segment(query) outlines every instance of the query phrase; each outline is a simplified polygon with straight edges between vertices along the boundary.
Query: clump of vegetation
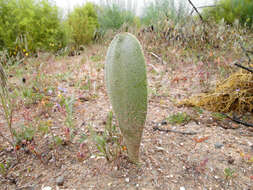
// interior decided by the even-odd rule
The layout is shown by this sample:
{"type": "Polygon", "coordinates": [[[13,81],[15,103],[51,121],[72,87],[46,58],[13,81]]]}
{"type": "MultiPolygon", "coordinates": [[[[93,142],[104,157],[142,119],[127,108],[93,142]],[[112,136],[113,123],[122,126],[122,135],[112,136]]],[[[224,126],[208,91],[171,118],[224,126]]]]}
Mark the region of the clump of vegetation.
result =
{"type": "Polygon", "coordinates": [[[157,28],[160,27],[163,21],[167,21],[167,23],[170,19],[176,25],[177,23],[184,22],[186,18],[189,13],[189,9],[188,9],[186,1],[180,1],[178,6],[177,7],[174,0],[156,0],[156,1],[149,4],[144,8],[144,12],[142,18],[142,20],[143,24],[148,26],[153,25],[157,28]]]}
{"type": "Polygon", "coordinates": [[[204,9],[204,14],[206,18],[210,19],[210,17],[211,17],[218,22],[219,21],[223,19],[229,24],[233,24],[237,19],[240,23],[240,24],[245,25],[251,27],[253,22],[253,1],[251,0],[219,0],[221,1],[217,2],[216,7],[208,8],[204,9]]]}
{"type": "Polygon", "coordinates": [[[61,23],[61,17],[59,9],[52,3],[47,0],[38,1],[32,0],[6,0],[0,0],[0,50],[7,49],[10,56],[18,56],[16,55],[28,56],[38,50],[55,51],[61,48],[66,45],[66,40],[64,30],[61,23]]]}
{"type": "MultiPolygon", "coordinates": [[[[4,136],[0,130],[0,136],[12,146],[15,151],[15,144],[16,146],[15,139],[15,131],[12,126],[13,120],[12,121],[13,113],[13,103],[11,97],[10,97],[8,88],[7,83],[7,78],[5,74],[4,70],[1,63],[0,64],[0,96],[1,106],[3,111],[4,119],[6,120],[7,126],[11,136],[11,138],[4,136]]],[[[16,156],[18,159],[17,153],[16,156]]],[[[16,151],[15,152],[16,154],[16,151]]]]}
{"type": "Polygon", "coordinates": [[[107,5],[102,5],[102,6],[98,8],[98,12],[99,32],[102,37],[108,30],[113,30],[115,31],[121,28],[124,24],[129,25],[131,25],[135,23],[135,16],[133,12],[125,9],[124,7],[120,7],[120,6],[116,4],[111,4],[113,5],[105,4],[107,5]]]}
{"type": "Polygon", "coordinates": [[[183,112],[184,113],[179,113],[171,115],[167,118],[168,122],[171,124],[182,124],[190,121],[191,119],[191,118],[187,113],[183,112]]]}
{"type": "Polygon", "coordinates": [[[235,111],[240,113],[251,112],[253,111],[253,98],[252,94],[253,94],[252,90],[253,88],[252,84],[253,76],[252,74],[245,71],[239,71],[234,73],[227,78],[218,84],[214,90],[208,93],[205,93],[193,96],[190,98],[182,101],[181,104],[192,106],[202,107],[210,111],[226,113],[228,112],[235,111]]]}
{"type": "Polygon", "coordinates": [[[71,45],[72,44],[77,48],[78,48],[82,45],[88,44],[89,43],[93,40],[95,32],[99,25],[98,24],[98,20],[94,5],[91,3],[87,3],[82,6],[79,6],[75,7],[73,11],[69,14],[67,19],[66,21],[68,30],[68,34],[71,45]]]}
{"type": "Polygon", "coordinates": [[[99,152],[99,156],[101,156],[105,157],[108,162],[114,161],[115,159],[119,158],[120,155],[124,149],[124,146],[122,146],[122,136],[119,131],[119,128],[115,125],[113,123],[113,112],[109,112],[107,116],[107,119],[105,129],[102,134],[99,134],[92,130],[91,126],[90,128],[91,136],[96,145],[97,148],[100,153],[99,152]]]}

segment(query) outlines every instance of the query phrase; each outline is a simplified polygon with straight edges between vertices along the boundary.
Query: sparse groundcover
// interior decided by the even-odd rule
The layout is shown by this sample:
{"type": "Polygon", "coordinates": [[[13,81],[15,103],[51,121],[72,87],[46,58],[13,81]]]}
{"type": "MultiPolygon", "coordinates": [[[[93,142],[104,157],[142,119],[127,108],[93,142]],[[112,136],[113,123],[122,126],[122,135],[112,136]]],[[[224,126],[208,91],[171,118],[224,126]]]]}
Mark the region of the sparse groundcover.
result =
{"type": "Polygon", "coordinates": [[[0,110],[0,189],[146,189],[221,189],[251,189],[253,185],[252,165],[253,161],[253,133],[251,128],[233,122],[219,113],[207,111],[205,106],[191,107],[180,106],[176,103],[199,93],[209,94],[211,88],[215,93],[219,92],[223,96],[214,98],[209,101],[210,105],[214,105],[215,101],[222,101],[216,107],[223,109],[226,102],[233,108],[240,105],[236,110],[242,113],[234,113],[237,118],[253,124],[248,96],[251,92],[251,74],[245,71],[239,71],[233,65],[233,61],[239,62],[246,67],[252,59],[252,32],[241,26],[229,26],[224,23],[214,24],[204,28],[208,31],[209,43],[205,42],[202,24],[195,19],[193,23],[187,23],[187,28],[171,25],[175,30],[169,31],[168,40],[156,33],[139,31],[138,39],[142,45],[147,68],[147,81],[152,93],[148,94],[148,112],[140,146],[140,164],[136,166],[127,160],[127,149],[122,138],[115,113],[112,113],[105,87],[104,65],[107,48],[113,36],[93,44],[86,45],[83,52],[79,55],[68,57],[57,57],[49,53],[41,53],[36,57],[29,58],[22,64],[5,65],[3,69],[6,74],[5,80],[1,80],[2,100],[0,110]],[[240,84],[240,90],[236,86],[232,92],[228,91],[232,84],[240,84]],[[237,94],[237,101],[229,104],[233,98],[237,94]],[[217,83],[225,79],[224,83],[217,83]]]}

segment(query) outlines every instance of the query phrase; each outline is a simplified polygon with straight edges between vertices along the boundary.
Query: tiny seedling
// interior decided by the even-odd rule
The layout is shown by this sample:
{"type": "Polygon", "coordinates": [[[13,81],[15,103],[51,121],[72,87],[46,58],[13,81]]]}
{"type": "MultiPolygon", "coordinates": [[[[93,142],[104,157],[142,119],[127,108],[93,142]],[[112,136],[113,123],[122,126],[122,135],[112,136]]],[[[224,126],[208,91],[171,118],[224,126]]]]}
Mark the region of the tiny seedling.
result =
{"type": "Polygon", "coordinates": [[[197,113],[202,114],[203,114],[203,110],[199,107],[195,107],[193,108],[197,113]]]}
{"type": "Polygon", "coordinates": [[[34,131],[33,127],[28,125],[29,126],[22,126],[20,131],[16,132],[18,131],[14,130],[14,136],[16,144],[17,145],[18,145],[24,141],[32,141],[35,134],[35,129],[34,131]]]}
{"type": "Polygon", "coordinates": [[[10,163],[9,162],[5,162],[7,163],[0,162],[0,173],[2,176],[6,176],[8,172],[9,166],[10,168],[10,163]]]}
{"type": "Polygon", "coordinates": [[[90,57],[91,61],[96,62],[98,62],[102,60],[104,58],[100,55],[94,55],[90,57]]]}
{"type": "Polygon", "coordinates": [[[213,112],[212,115],[213,118],[218,120],[222,120],[226,119],[226,116],[222,114],[217,112],[213,112]]]}
{"type": "Polygon", "coordinates": [[[235,177],[235,171],[230,168],[225,168],[224,171],[225,178],[228,179],[235,177]]]}
{"type": "Polygon", "coordinates": [[[171,115],[167,118],[168,122],[171,124],[181,124],[189,122],[191,119],[191,118],[187,113],[183,112],[184,113],[179,113],[171,115]]]}

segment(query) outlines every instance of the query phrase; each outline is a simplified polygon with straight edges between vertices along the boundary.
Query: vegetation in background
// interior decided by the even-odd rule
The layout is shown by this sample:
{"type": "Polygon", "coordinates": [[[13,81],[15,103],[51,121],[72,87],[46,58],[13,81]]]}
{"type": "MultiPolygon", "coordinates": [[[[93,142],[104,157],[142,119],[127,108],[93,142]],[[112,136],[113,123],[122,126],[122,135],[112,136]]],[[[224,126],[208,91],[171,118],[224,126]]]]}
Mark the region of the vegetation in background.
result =
{"type": "Polygon", "coordinates": [[[204,9],[204,14],[206,18],[210,19],[211,16],[214,19],[218,22],[223,19],[229,24],[233,24],[236,20],[238,20],[240,24],[245,25],[251,27],[253,22],[253,1],[251,0],[220,0],[217,4],[215,8],[208,8],[204,9]]]}
{"type": "Polygon", "coordinates": [[[135,23],[136,22],[136,18],[134,12],[130,11],[125,9],[125,7],[120,7],[120,6],[116,4],[111,4],[113,5],[105,4],[107,5],[102,5],[98,10],[98,20],[100,28],[99,29],[100,35],[104,36],[103,35],[107,32],[106,31],[110,30],[110,29],[115,31],[116,30],[120,29],[123,25],[124,24],[131,25],[135,23]]]}
{"type": "Polygon", "coordinates": [[[153,2],[146,6],[143,13],[142,20],[143,24],[148,26],[153,24],[156,28],[157,27],[162,23],[160,22],[165,20],[167,21],[172,20],[176,25],[178,22],[182,22],[185,21],[185,17],[187,16],[189,12],[186,1],[180,1],[178,6],[176,5],[174,0],[155,0],[155,2],[153,2]]]}
{"type": "Polygon", "coordinates": [[[96,13],[94,5],[91,3],[86,3],[85,5],[76,7],[74,9],[68,16],[67,21],[66,20],[69,34],[68,32],[69,39],[71,44],[74,44],[75,47],[79,47],[82,45],[90,43],[94,37],[95,32],[98,27],[97,13],[96,13]]]}
{"type": "Polygon", "coordinates": [[[7,49],[11,56],[15,56],[19,54],[23,56],[29,56],[33,52],[37,50],[55,51],[59,49],[66,44],[66,40],[64,30],[61,23],[60,13],[58,8],[48,0],[34,1],[36,0],[0,0],[0,50],[7,49]]]}

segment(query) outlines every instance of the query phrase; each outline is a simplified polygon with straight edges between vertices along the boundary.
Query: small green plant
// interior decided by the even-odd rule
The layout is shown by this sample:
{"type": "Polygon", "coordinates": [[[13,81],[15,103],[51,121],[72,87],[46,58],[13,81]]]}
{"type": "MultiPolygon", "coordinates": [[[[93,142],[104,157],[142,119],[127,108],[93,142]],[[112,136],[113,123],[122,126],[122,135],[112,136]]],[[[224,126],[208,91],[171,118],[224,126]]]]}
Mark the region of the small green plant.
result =
{"type": "Polygon", "coordinates": [[[0,173],[2,176],[6,176],[8,172],[9,166],[10,168],[10,163],[9,162],[3,163],[5,162],[0,162],[0,173]]]}
{"type": "Polygon", "coordinates": [[[213,112],[212,115],[213,118],[219,120],[223,120],[227,118],[225,115],[217,112],[213,112]]]}
{"type": "Polygon", "coordinates": [[[14,134],[15,132],[12,126],[13,119],[12,121],[13,113],[13,103],[8,91],[7,80],[2,64],[0,62],[0,86],[1,84],[0,97],[1,103],[4,115],[4,119],[5,119],[7,123],[8,129],[11,135],[11,139],[8,138],[4,136],[0,130],[0,136],[10,144],[13,148],[15,152],[17,159],[18,159],[17,153],[16,152],[14,134]]]}
{"type": "Polygon", "coordinates": [[[203,114],[203,109],[202,109],[199,107],[195,107],[193,108],[197,113],[202,114],[203,114]]]}
{"type": "Polygon", "coordinates": [[[34,136],[36,131],[35,130],[32,126],[22,126],[20,131],[14,131],[14,134],[16,145],[20,145],[23,141],[28,142],[29,140],[29,142],[33,140],[34,136]]]}
{"type": "Polygon", "coordinates": [[[171,115],[167,118],[168,122],[172,124],[181,124],[189,122],[191,119],[191,118],[187,113],[183,112],[184,113],[179,113],[171,115]]]}
{"type": "Polygon", "coordinates": [[[86,3],[86,4],[82,6],[76,7],[74,9],[68,16],[67,21],[67,25],[71,42],[75,48],[73,49],[79,49],[81,45],[84,45],[89,43],[93,40],[94,34],[98,25],[97,14],[95,10],[94,5],[91,3],[86,3]]]}
{"type": "Polygon", "coordinates": [[[94,62],[98,62],[102,60],[104,58],[102,56],[98,54],[99,55],[93,55],[89,58],[94,62]]]}
{"type": "MultiPolygon", "coordinates": [[[[30,105],[38,103],[43,99],[44,95],[44,94],[39,92],[39,90],[36,90],[35,87],[24,87],[23,89],[22,87],[21,93],[21,97],[23,98],[25,105],[29,107],[30,105]]],[[[16,92],[19,93],[21,92],[16,92]]]]}
{"type": "Polygon", "coordinates": [[[75,134],[75,126],[73,118],[73,108],[75,100],[74,96],[68,97],[66,97],[62,94],[60,94],[58,95],[59,101],[60,106],[65,108],[66,114],[65,122],[64,123],[66,127],[65,130],[66,141],[70,141],[74,138],[75,134]]]}
{"type": "Polygon", "coordinates": [[[115,124],[114,126],[112,121],[113,117],[113,113],[111,112],[108,113],[106,124],[104,132],[101,134],[99,134],[93,131],[91,127],[89,129],[91,133],[92,138],[95,143],[97,148],[100,153],[99,155],[105,157],[108,162],[110,162],[118,158],[121,153],[122,147],[122,137],[120,134],[118,127],[115,124]]]}
{"type": "Polygon", "coordinates": [[[64,99],[64,104],[66,111],[67,114],[65,122],[66,126],[70,128],[74,128],[73,113],[73,107],[75,99],[73,96],[69,97],[64,99]]]}
{"type": "Polygon", "coordinates": [[[225,178],[228,179],[235,177],[235,171],[230,168],[225,168],[224,171],[225,178]]]}

